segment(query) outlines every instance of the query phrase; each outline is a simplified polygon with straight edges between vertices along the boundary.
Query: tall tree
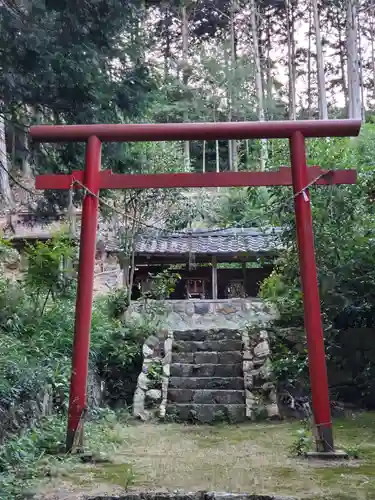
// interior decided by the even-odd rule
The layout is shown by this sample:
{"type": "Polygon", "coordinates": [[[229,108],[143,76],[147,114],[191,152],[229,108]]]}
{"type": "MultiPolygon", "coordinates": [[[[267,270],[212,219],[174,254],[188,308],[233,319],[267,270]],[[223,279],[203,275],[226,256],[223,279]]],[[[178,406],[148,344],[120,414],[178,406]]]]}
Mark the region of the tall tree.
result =
{"type": "Polygon", "coordinates": [[[312,42],[311,38],[312,26],[312,5],[310,1],[309,5],[308,16],[308,32],[307,67],[307,102],[308,118],[311,119],[312,117],[312,56],[311,52],[312,42]]]}
{"type": "MultiPolygon", "coordinates": [[[[236,75],[237,63],[236,40],[235,16],[237,5],[236,0],[230,0],[230,34],[229,38],[230,44],[230,57],[228,61],[228,74],[230,74],[228,81],[228,120],[232,122],[234,104],[236,100],[236,75]]],[[[238,169],[238,161],[237,140],[229,140],[229,160],[230,170],[237,171],[238,169]]]]}
{"type": "Polygon", "coordinates": [[[320,119],[327,119],[328,117],[327,99],[326,94],[325,79],[324,56],[321,38],[320,21],[319,11],[318,6],[318,0],[311,0],[313,9],[314,17],[314,25],[316,41],[317,72],[318,74],[318,93],[319,115],[320,119]]]}
{"type": "Polygon", "coordinates": [[[349,118],[354,118],[361,119],[362,115],[360,77],[359,57],[358,36],[358,11],[358,0],[347,0],[347,63],[348,85],[349,113],[349,118]]]}
{"type": "MultiPolygon", "coordinates": [[[[187,0],[183,0],[181,8],[181,24],[182,46],[182,66],[183,64],[182,74],[183,84],[186,92],[188,87],[189,75],[190,70],[189,67],[189,21],[187,7],[187,0]]],[[[190,168],[190,142],[185,140],[184,145],[184,153],[185,171],[188,171],[190,168]]],[[[187,123],[189,119],[187,106],[186,105],[183,115],[183,121],[187,123]]]]}
{"type": "Polygon", "coordinates": [[[295,38],[295,12],[296,4],[295,0],[285,0],[286,16],[287,41],[288,63],[288,83],[289,105],[289,119],[296,120],[297,116],[296,91],[296,82],[297,72],[295,38]]]}
{"type": "MultiPolygon", "coordinates": [[[[255,68],[255,79],[257,99],[257,113],[259,121],[265,121],[264,101],[264,97],[261,62],[260,55],[257,24],[257,8],[254,0],[250,0],[250,21],[252,37],[255,68]]],[[[268,155],[267,146],[267,141],[263,139],[261,142],[260,169],[265,170],[268,155]]]]}
{"type": "Polygon", "coordinates": [[[13,203],[13,199],[9,179],[9,169],[7,153],[6,148],[5,125],[4,117],[1,112],[0,117],[0,199],[1,197],[0,203],[5,207],[11,207],[13,203]]]}

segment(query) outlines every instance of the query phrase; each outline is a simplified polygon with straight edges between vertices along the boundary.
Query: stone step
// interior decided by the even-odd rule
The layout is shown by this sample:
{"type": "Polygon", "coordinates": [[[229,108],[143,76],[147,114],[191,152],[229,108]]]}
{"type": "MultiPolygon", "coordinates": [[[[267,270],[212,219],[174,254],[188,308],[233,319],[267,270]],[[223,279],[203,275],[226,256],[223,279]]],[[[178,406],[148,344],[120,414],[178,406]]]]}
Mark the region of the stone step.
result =
{"type": "Polygon", "coordinates": [[[235,390],[244,390],[244,379],[241,377],[187,377],[169,377],[169,389],[212,389],[235,390]]]}
{"type": "Polygon", "coordinates": [[[216,340],[194,341],[173,341],[173,352],[199,352],[206,351],[211,352],[234,351],[241,351],[243,343],[241,339],[237,340],[216,340]]]}
{"type": "Polygon", "coordinates": [[[172,363],[177,364],[177,363],[184,364],[227,364],[242,363],[243,360],[242,353],[238,351],[223,351],[219,352],[172,352],[172,363]]]}
{"type": "Polygon", "coordinates": [[[186,422],[208,424],[212,424],[220,422],[238,423],[246,420],[246,409],[244,404],[223,405],[213,404],[178,404],[168,404],[166,411],[167,417],[172,420],[186,422]]]}
{"type": "Polygon", "coordinates": [[[168,389],[168,402],[177,403],[211,404],[222,404],[226,405],[231,404],[245,404],[245,390],[223,390],[201,389],[197,390],[189,389],[168,389]]]}
{"type": "Polygon", "coordinates": [[[170,375],[177,377],[243,377],[243,367],[242,363],[224,364],[216,364],[208,363],[204,364],[176,363],[170,365],[170,375]]]}
{"type": "Polygon", "coordinates": [[[212,329],[210,330],[194,330],[174,331],[174,341],[195,341],[218,340],[242,340],[242,335],[241,331],[237,330],[229,329],[212,329]]]}

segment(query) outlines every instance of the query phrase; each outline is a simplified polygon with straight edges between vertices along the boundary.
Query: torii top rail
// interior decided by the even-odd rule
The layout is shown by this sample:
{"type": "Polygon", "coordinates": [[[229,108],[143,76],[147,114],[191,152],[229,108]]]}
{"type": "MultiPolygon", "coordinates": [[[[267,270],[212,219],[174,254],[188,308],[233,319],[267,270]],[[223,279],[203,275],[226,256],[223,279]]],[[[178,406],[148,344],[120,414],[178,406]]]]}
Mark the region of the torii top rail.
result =
{"type": "Polygon", "coordinates": [[[175,141],[212,140],[270,139],[291,138],[294,132],[300,132],[305,138],[357,136],[361,126],[361,120],[322,120],[316,121],[306,120],[302,121],[245,122],[191,123],[152,124],[101,124],[79,125],[41,125],[31,127],[30,134],[33,140],[40,142],[85,142],[92,136],[96,136],[103,142],[175,141]]]}
{"type": "Polygon", "coordinates": [[[85,170],[65,175],[44,175],[36,177],[36,188],[41,189],[67,189],[80,186],[86,188],[83,204],[76,314],[72,362],[72,370],[68,422],[67,445],[68,451],[73,448],[82,425],[86,406],[86,388],[90,335],[99,193],[100,188],[152,188],[175,187],[246,186],[292,185],[295,197],[295,210],[301,279],[303,292],[305,327],[307,339],[311,388],[316,435],[317,451],[334,452],[328,384],[316,267],[310,201],[308,188],[311,183],[328,184],[352,184],[356,182],[356,172],[352,170],[325,171],[317,167],[307,167],[304,138],[357,136],[361,126],[361,120],[328,120],[321,121],[235,122],[226,123],[142,124],[43,125],[30,127],[31,139],[40,142],[87,142],[85,170]],[[291,162],[291,169],[283,168],[278,171],[256,172],[189,173],[169,174],[127,175],[100,172],[102,142],[174,141],[211,140],[273,139],[289,139],[291,162]]]}

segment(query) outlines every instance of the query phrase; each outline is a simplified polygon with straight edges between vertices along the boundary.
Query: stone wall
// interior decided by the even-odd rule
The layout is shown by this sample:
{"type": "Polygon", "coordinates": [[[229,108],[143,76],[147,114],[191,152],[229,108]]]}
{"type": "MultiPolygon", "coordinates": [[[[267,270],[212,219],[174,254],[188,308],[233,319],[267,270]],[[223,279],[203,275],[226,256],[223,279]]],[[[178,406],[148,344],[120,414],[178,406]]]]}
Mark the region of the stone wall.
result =
{"type": "Polygon", "coordinates": [[[280,413],[277,400],[276,387],[272,374],[271,354],[267,330],[248,327],[244,329],[242,334],[243,344],[243,368],[246,404],[246,416],[250,419],[255,420],[259,418],[280,418],[280,413]]]}
{"type": "Polygon", "coordinates": [[[170,372],[170,366],[172,359],[172,353],[173,333],[167,330],[163,330],[156,336],[152,335],[147,338],[142,348],[143,354],[143,359],[142,370],[138,377],[136,389],[133,400],[133,415],[138,418],[144,421],[154,417],[164,418],[166,411],[168,383],[170,372]]]}
{"type": "Polygon", "coordinates": [[[208,300],[181,300],[149,301],[146,306],[143,302],[132,302],[127,314],[136,316],[141,314],[146,308],[153,309],[162,306],[164,313],[163,323],[167,328],[178,331],[197,329],[208,330],[217,328],[224,329],[241,329],[249,325],[259,325],[267,323],[275,319],[278,314],[261,300],[256,298],[248,298],[246,299],[208,300]]]}

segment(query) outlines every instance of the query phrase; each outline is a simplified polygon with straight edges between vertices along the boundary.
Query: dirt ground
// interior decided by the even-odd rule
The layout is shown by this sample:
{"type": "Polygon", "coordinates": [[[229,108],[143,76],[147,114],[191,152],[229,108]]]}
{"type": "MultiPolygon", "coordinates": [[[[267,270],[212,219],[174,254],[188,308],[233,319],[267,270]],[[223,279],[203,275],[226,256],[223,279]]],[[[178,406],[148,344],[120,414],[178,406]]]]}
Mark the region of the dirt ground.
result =
{"type": "Polygon", "coordinates": [[[59,473],[56,478],[40,484],[40,497],[44,500],[63,500],[79,498],[84,494],[113,494],[133,490],[183,490],[187,491],[210,490],[264,494],[290,495],[302,499],[347,500],[351,499],[366,500],[375,499],[375,414],[367,413],[348,420],[336,422],[334,427],[337,445],[348,450],[353,455],[359,454],[359,459],[342,462],[316,462],[293,458],[290,453],[290,448],[296,438],[296,432],[301,426],[297,423],[261,424],[247,424],[236,426],[185,426],[177,424],[132,424],[125,426],[116,425],[112,432],[112,445],[103,445],[103,451],[113,460],[110,464],[84,465],[59,473]]]}

